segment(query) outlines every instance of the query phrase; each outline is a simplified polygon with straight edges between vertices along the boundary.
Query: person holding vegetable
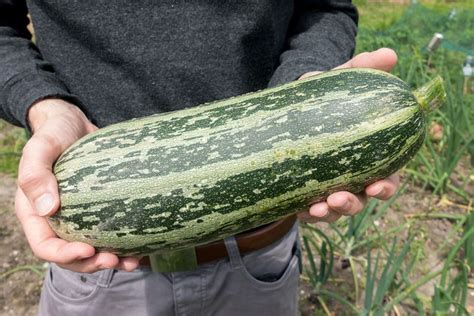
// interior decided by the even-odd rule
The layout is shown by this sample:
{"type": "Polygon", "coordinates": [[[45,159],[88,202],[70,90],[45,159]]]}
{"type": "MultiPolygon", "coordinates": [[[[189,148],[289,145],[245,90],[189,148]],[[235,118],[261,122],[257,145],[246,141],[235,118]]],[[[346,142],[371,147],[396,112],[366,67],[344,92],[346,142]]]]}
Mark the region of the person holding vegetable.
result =
{"type": "MultiPolygon", "coordinates": [[[[58,238],[48,225],[47,216],[54,214],[60,206],[57,183],[52,171],[54,162],[66,148],[85,135],[110,124],[136,117],[179,109],[300,79],[334,68],[364,67],[390,71],[396,63],[396,55],[390,48],[363,53],[351,58],[354,50],[358,15],[350,1],[314,1],[308,0],[286,1],[176,1],[78,1],[0,0],[0,117],[12,123],[29,129],[31,137],[24,148],[19,167],[15,209],[33,253],[51,264],[44,283],[39,315],[258,315],[294,315],[297,311],[298,257],[297,222],[290,218],[244,233],[248,240],[265,237],[268,242],[257,247],[255,242],[244,245],[244,238],[237,236],[220,242],[224,253],[212,253],[211,247],[201,247],[202,254],[210,256],[213,260],[203,260],[195,271],[178,271],[170,273],[152,273],[144,259],[132,257],[120,258],[110,253],[97,253],[93,247],[80,242],[67,242],[58,238]],[[35,27],[36,43],[32,43],[28,28],[28,12],[35,27]]],[[[299,215],[299,219],[309,222],[333,222],[343,215],[352,216],[361,211],[368,196],[388,200],[398,187],[398,176],[394,175],[367,187],[364,193],[336,192],[299,215]]]]}

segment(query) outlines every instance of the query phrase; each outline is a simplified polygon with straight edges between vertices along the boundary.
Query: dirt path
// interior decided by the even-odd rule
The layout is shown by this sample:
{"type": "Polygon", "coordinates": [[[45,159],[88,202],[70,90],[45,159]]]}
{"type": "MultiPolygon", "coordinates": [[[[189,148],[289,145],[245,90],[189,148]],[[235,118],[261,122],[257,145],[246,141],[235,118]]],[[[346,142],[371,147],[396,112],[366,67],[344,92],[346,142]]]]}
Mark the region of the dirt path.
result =
{"type": "Polygon", "coordinates": [[[42,281],[42,277],[27,267],[32,266],[39,268],[39,272],[43,272],[43,263],[34,257],[27,244],[22,230],[14,214],[13,203],[15,188],[15,180],[8,176],[0,175],[0,275],[13,269],[24,269],[16,271],[5,278],[0,278],[0,315],[5,316],[9,315],[20,316],[36,315],[37,311],[37,303],[39,298],[42,281]]]}

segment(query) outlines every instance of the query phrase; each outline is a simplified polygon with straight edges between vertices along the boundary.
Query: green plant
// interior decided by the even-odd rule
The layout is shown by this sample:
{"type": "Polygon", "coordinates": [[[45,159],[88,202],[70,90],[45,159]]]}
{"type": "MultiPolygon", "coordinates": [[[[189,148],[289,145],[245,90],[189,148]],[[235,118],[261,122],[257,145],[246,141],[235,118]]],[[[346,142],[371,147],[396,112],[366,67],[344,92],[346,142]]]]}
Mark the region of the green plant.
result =
{"type": "Polygon", "coordinates": [[[0,119],[0,173],[5,173],[10,174],[14,176],[16,175],[19,162],[21,155],[22,149],[27,140],[26,132],[22,129],[12,127],[5,122],[0,119]]]}
{"type": "Polygon", "coordinates": [[[447,101],[443,110],[439,110],[436,114],[436,120],[443,128],[442,138],[438,141],[434,141],[430,136],[425,141],[425,147],[417,155],[415,159],[407,170],[411,174],[426,185],[433,189],[433,193],[441,195],[446,193],[448,189],[467,200],[469,200],[469,196],[461,189],[452,184],[451,177],[461,158],[468,154],[468,150],[474,142],[474,124],[472,118],[470,105],[465,103],[460,86],[461,75],[451,79],[449,72],[444,69],[443,74],[444,75],[447,94],[447,101]]]}
{"type": "Polygon", "coordinates": [[[309,268],[306,274],[308,275],[310,282],[317,291],[328,281],[332,271],[334,262],[334,245],[330,238],[322,232],[322,231],[311,225],[305,224],[304,226],[302,239],[303,241],[303,249],[306,253],[309,263],[309,268]],[[315,262],[319,257],[319,265],[315,262]],[[321,242],[317,241],[321,240],[321,242]]]}
{"type": "Polygon", "coordinates": [[[380,309],[385,298],[386,298],[386,294],[395,276],[395,274],[400,267],[404,256],[409,251],[409,243],[406,242],[399,256],[395,258],[395,262],[394,263],[396,239],[395,239],[388,257],[378,283],[376,282],[378,275],[380,252],[378,252],[372,269],[372,261],[371,248],[369,248],[367,259],[366,283],[363,315],[368,315],[375,311],[375,315],[380,314],[380,309]]]}
{"type": "MultiPolygon", "coordinates": [[[[474,272],[474,235],[470,235],[470,236],[466,238],[464,248],[464,257],[468,266],[469,266],[471,272],[474,272]]],[[[466,236],[469,232],[474,226],[474,211],[470,209],[469,208],[469,213],[467,216],[467,220],[465,224],[464,225],[464,233],[466,236]]]]}
{"type": "MultiPolygon", "coordinates": [[[[471,206],[473,193],[470,182],[474,181],[472,170],[465,164],[469,154],[474,166],[474,94],[463,93],[463,80],[461,66],[467,54],[473,55],[474,32],[471,31],[474,11],[463,9],[469,4],[472,8],[472,2],[462,1],[452,4],[439,3],[431,5],[429,9],[421,5],[402,7],[389,4],[368,4],[363,1],[355,2],[361,5],[362,18],[358,36],[357,52],[372,50],[385,46],[394,48],[400,58],[393,72],[412,87],[418,87],[434,76],[442,75],[447,93],[447,104],[429,118],[428,127],[434,122],[443,129],[440,137],[427,137],[423,148],[402,172],[406,180],[401,192],[405,192],[408,186],[421,186],[424,190],[421,197],[430,197],[429,202],[437,199],[431,195],[438,196],[439,203],[429,205],[394,225],[387,221],[397,210],[397,204],[392,201],[385,203],[371,201],[359,215],[330,225],[330,229],[321,229],[319,234],[304,234],[312,250],[329,241],[332,245],[335,267],[340,260],[347,261],[352,275],[348,293],[332,289],[329,281],[335,282],[337,276],[332,276],[317,285],[321,309],[317,309],[315,315],[334,313],[330,306],[342,305],[349,315],[363,315],[404,314],[403,309],[417,315],[466,315],[467,276],[474,260],[474,236],[471,230],[474,224],[471,206]],[[431,226],[436,222],[443,223],[446,230],[443,240],[437,245],[436,258],[447,257],[438,262],[427,262],[431,257],[424,249],[431,226]],[[430,55],[426,47],[434,32],[443,32],[444,38],[440,48],[430,55]],[[393,238],[402,235],[412,236],[403,242],[393,242],[393,238]],[[434,288],[434,295],[429,297],[423,289],[429,286],[434,288]],[[455,16],[450,11],[453,6],[457,8],[455,16]],[[365,273],[361,273],[361,266],[365,263],[365,273]],[[378,226],[386,220],[387,227],[378,226]]],[[[320,273],[318,251],[313,250],[312,261],[317,266],[309,270],[320,273]]],[[[405,197],[401,193],[397,198],[400,202],[405,197]]]]}
{"type": "Polygon", "coordinates": [[[472,238],[474,238],[474,226],[468,228],[470,229],[465,231],[463,236],[453,247],[445,261],[441,273],[440,283],[435,285],[435,293],[432,299],[432,308],[437,314],[441,315],[448,313],[451,315],[471,315],[465,308],[467,297],[467,289],[468,277],[470,270],[466,262],[459,261],[457,257],[460,249],[468,242],[472,242],[472,238]],[[452,273],[452,266],[457,267],[457,273],[453,278],[452,273]]]}

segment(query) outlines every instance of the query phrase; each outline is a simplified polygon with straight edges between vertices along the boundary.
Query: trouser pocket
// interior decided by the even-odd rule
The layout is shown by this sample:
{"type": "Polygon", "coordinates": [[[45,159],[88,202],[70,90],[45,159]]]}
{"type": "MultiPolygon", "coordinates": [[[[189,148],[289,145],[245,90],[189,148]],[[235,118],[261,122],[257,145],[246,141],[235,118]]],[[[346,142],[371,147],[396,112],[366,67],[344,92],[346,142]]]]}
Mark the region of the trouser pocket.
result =
{"type": "MultiPolygon", "coordinates": [[[[230,258],[234,267],[241,265],[241,274],[252,282],[256,283],[259,287],[264,286],[268,286],[272,287],[284,282],[287,277],[293,272],[292,269],[297,269],[299,272],[299,249],[298,242],[297,224],[280,240],[262,249],[238,257],[230,258]]],[[[231,244],[227,247],[233,247],[231,244]]],[[[231,251],[236,251],[236,249],[231,251]]]]}
{"type": "Polygon", "coordinates": [[[297,225],[285,237],[271,245],[257,251],[241,256],[234,237],[226,239],[226,245],[229,256],[229,262],[218,264],[212,276],[208,281],[212,286],[206,289],[206,301],[211,302],[204,310],[203,315],[218,315],[235,316],[239,315],[278,316],[292,316],[297,314],[297,302],[299,271],[299,249],[297,243],[297,225]]]}
{"type": "Polygon", "coordinates": [[[49,316],[60,315],[83,315],[84,312],[93,312],[92,307],[102,289],[109,286],[113,276],[114,270],[108,269],[99,271],[91,274],[74,272],[69,270],[58,267],[56,264],[50,264],[48,271],[43,284],[39,310],[39,315],[49,316]]]}

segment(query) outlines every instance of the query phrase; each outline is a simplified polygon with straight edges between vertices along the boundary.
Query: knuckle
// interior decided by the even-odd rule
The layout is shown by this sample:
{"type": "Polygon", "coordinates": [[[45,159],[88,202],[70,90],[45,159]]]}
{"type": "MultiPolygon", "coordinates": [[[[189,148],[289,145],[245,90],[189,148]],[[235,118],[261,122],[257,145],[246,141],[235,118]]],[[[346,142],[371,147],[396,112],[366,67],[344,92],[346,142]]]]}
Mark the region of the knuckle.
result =
{"type": "Polygon", "coordinates": [[[388,190],[388,194],[389,196],[393,196],[396,193],[397,189],[397,185],[395,185],[391,186],[388,190]]]}
{"type": "Polygon", "coordinates": [[[61,152],[61,144],[56,136],[45,133],[37,133],[39,134],[34,134],[32,138],[26,143],[23,149],[23,156],[26,156],[28,158],[36,156],[36,155],[39,150],[44,151],[48,151],[61,152]]]}
{"type": "Polygon", "coordinates": [[[23,147],[22,150],[22,155],[25,156],[29,156],[29,154],[34,152],[34,149],[36,140],[35,136],[31,136],[33,137],[29,139],[23,147]]]}
{"type": "Polygon", "coordinates": [[[393,196],[394,192],[390,187],[385,187],[381,194],[380,194],[378,198],[381,200],[386,200],[390,199],[391,196],[393,196]]]}
{"type": "Polygon", "coordinates": [[[59,265],[62,265],[67,266],[72,264],[74,263],[67,259],[62,256],[59,255],[53,258],[49,258],[51,259],[47,261],[53,262],[59,265]]]}
{"type": "Polygon", "coordinates": [[[50,260],[45,253],[45,249],[43,244],[42,242],[38,243],[30,242],[30,247],[33,254],[36,258],[46,261],[54,262],[54,260],[50,260]]]}
{"type": "Polygon", "coordinates": [[[27,148],[28,152],[32,151],[31,156],[35,157],[37,152],[40,151],[51,153],[51,152],[55,153],[59,156],[61,152],[61,144],[58,139],[58,138],[52,135],[45,133],[41,134],[34,135],[37,137],[31,139],[31,145],[27,148]]]}
{"type": "Polygon", "coordinates": [[[80,268],[79,268],[73,264],[65,263],[55,262],[55,264],[63,269],[69,270],[74,272],[83,273],[88,273],[88,272],[80,268]]]}
{"type": "Polygon", "coordinates": [[[21,208],[17,202],[16,201],[14,207],[15,215],[17,218],[17,219],[21,221],[22,218],[21,213],[21,208]]]}
{"type": "Polygon", "coordinates": [[[354,209],[354,210],[351,215],[355,215],[361,212],[362,212],[362,211],[364,208],[364,204],[362,203],[358,203],[358,204],[354,209]]]}
{"type": "Polygon", "coordinates": [[[360,199],[356,204],[355,202],[354,212],[357,213],[361,212],[364,208],[366,204],[366,199],[360,199]]]}
{"type": "Polygon", "coordinates": [[[15,195],[14,208],[15,214],[18,219],[20,219],[20,211],[21,207],[19,194],[18,190],[19,190],[17,187],[17,191],[15,195]]]}
{"type": "Polygon", "coordinates": [[[61,147],[62,147],[59,141],[58,142],[58,138],[49,134],[43,134],[39,140],[42,147],[47,148],[57,153],[61,152],[61,147]]]}
{"type": "Polygon", "coordinates": [[[41,251],[36,247],[31,247],[32,252],[35,257],[42,260],[46,260],[45,259],[41,251]]]}
{"type": "Polygon", "coordinates": [[[27,167],[25,168],[20,169],[18,179],[18,184],[22,190],[27,190],[32,187],[38,185],[41,181],[41,177],[40,177],[30,168],[27,167]]]}

